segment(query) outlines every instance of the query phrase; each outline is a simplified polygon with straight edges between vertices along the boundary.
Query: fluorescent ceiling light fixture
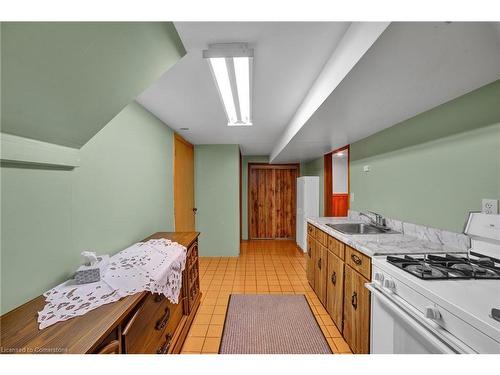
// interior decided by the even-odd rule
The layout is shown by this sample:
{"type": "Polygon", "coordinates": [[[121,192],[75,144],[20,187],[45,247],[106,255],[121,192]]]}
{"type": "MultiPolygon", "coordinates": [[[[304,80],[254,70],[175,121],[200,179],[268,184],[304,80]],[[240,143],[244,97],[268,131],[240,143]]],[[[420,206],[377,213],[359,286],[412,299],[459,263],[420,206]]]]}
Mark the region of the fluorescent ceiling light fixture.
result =
{"type": "Polygon", "coordinates": [[[226,43],[224,44],[214,44],[210,45],[208,50],[203,51],[203,57],[207,59],[217,86],[219,94],[225,110],[228,121],[228,126],[252,126],[251,107],[252,77],[253,50],[248,48],[246,43],[226,43]]]}

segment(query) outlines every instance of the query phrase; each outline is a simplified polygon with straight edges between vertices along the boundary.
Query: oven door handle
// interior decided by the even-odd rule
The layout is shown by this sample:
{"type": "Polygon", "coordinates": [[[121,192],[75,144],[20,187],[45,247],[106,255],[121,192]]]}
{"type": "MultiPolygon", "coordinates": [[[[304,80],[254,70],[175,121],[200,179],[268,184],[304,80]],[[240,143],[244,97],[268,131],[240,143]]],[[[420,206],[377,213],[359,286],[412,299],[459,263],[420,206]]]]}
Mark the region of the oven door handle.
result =
{"type": "Polygon", "coordinates": [[[462,343],[457,342],[457,339],[450,337],[446,337],[440,332],[439,332],[426,321],[420,317],[421,313],[412,306],[405,302],[395,295],[389,296],[378,288],[375,283],[366,283],[365,287],[387,307],[393,312],[399,316],[405,318],[405,322],[443,353],[451,354],[454,353],[477,353],[462,343]]]}

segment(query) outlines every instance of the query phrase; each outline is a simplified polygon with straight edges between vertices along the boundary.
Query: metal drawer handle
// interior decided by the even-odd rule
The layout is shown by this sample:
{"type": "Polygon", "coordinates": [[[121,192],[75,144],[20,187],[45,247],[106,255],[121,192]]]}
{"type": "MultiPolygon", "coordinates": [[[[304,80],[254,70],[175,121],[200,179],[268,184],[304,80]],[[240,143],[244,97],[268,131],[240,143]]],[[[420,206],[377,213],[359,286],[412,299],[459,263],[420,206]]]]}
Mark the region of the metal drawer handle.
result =
{"type": "Polygon", "coordinates": [[[164,315],[156,324],[155,328],[156,330],[160,330],[164,328],[167,324],[169,320],[170,316],[170,311],[169,307],[167,307],[164,315]]]}
{"type": "Polygon", "coordinates": [[[362,262],[361,258],[354,254],[353,255],[352,253],[351,258],[356,265],[361,265],[362,262]]]}
{"type": "Polygon", "coordinates": [[[159,302],[163,300],[163,296],[160,294],[156,294],[155,292],[154,297],[154,302],[159,302]]]}
{"type": "Polygon", "coordinates": [[[318,267],[321,271],[322,265],[322,261],[321,257],[318,261],[318,267]]]}
{"type": "Polygon", "coordinates": [[[331,279],[332,284],[335,285],[336,285],[336,273],[335,270],[332,274],[331,279]]]}
{"type": "Polygon", "coordinates": [[[357,309],[357,293],[355,292],[353,292],[351,299],[351,303],[355,310],[357,309]]]}
{"type": "Polygon", "coordinates": [[[170,347],[172,340],[173,335],[171,333],[167,333],[165,342],[157,351],[158,354],[166,354],[168,351],[170,347]]]}

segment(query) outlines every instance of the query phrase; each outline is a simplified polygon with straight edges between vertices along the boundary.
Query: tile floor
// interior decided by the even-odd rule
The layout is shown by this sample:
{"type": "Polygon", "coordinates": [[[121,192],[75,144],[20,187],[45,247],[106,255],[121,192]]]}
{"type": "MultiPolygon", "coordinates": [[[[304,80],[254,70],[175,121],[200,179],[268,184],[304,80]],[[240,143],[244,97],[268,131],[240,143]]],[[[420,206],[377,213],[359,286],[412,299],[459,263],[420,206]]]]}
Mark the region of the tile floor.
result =
{"type": "Polygon", "coordinates": [[[201,303],[182,349],[182,354],[213,354],[218,352],[228,301],[230,294],[305,294],[317,320],[331,348],[334,353],[352,353],[325,309],[307,282],[305,270],[305,256],[292,241],[272,241],[242,241],[239,257],[200,257],[200,284],[203,296],[201,303]]]}

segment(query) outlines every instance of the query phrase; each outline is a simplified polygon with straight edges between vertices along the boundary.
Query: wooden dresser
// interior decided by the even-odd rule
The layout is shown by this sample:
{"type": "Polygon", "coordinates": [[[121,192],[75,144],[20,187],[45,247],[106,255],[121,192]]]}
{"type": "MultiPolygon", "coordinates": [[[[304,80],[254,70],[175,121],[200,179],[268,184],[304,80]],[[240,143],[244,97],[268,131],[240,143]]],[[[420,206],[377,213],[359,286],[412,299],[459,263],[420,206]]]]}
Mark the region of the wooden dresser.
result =
{"type": "Polygon", "coordinates": [[[102,306],[82,316],[55,324],[42,330],[38,329],[37,314],[45,304],[44,296],[40,296],[11,311],[0,317],[0,353],[99,353],[103,354],[138,353],[155,353],[162,354],[179,353],[200,303],[198,248],[198,232],[159,232],[145,239],[166,238],[184,245],[188,249],[185,269],[182,276],[182,290],[178,304],[172,304],[162,295],[143,292],[128,296],[116,302],[102,306]]]}

